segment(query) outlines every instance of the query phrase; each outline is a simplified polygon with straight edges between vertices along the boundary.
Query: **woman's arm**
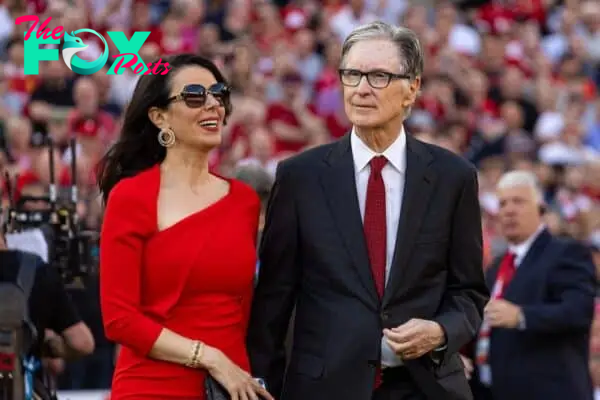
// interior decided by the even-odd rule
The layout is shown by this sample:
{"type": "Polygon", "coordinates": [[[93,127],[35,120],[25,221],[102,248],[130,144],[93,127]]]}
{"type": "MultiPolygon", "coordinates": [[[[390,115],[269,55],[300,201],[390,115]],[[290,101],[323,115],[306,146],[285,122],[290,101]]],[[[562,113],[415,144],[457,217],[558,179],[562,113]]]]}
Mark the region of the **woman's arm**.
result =
{"type": "Polygon", "coordinates": [[[145,315],[140,309],[142,262],[142,251],[145,239],[152,231],[152,212],[140,202],[140,191],[132,181],[125,181],[115,186],[110,195],[106,207],[100,238],[100,298],[105,332],[108,339],[125,346],[142,355],[169,362],[185,365],[191,362],[195,341],[177,334],[145,315]]]}
{"type": "Polygon", "coordinates": [[[150,357],[160,360],[184,365],[188,365],[197,361],[196,367],[200,367],[208,369],[209,365],[207,365],[202,353],[203,352],[201,347],[194,362],[193,359],[196,342],[180,335],[164,327],[149,352],[150,357]],[[199,362],[204,360],[204,364],[199,362]]]}

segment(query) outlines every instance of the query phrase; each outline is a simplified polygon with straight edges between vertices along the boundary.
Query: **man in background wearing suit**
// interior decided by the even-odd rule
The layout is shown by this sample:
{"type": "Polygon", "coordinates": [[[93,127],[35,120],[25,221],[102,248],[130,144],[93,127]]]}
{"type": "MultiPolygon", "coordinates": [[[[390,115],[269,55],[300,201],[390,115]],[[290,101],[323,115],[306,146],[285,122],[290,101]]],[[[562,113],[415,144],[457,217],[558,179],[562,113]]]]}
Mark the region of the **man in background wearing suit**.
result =
{"type": "Polygon", "coordinates": [[[253,375],[264,378],[271,393],[280,400],[472,399],[458,350],[477,335],[488,294],[482,273],[482,235],[476,170],[465,160],[441,148],[419,142],[404,131],[403,124],[419,92],[423,63],[423,52],[415,32],[377,22],[356,29],[343,44],[340,78],[344,89],[345,110],[354,127],[351,132],[337,142],[308,150],[280,164],[268,208],[260,254],[261,268],[250,321],[248,343],[253,375]],[[293,306],[296,310],[291,354],[287,369],[283,344],[293,306]]]}
{"type": "Polygon", "coordinates": [[[595,272],[589,249],[579,242],[553,237],[543,224],[543,194],[537,183],[535,174],[525,171],[513,171],[504,175],[498,183],[499,213],[499,225],[509,245],[506,254],[488,270],[487,281],[493,296],[485,310],[485,319],[476,345],[472,385],[476,400],[532,400],[565,399],[591,400],[593,391],[589,370],[589,335],[594,312],[595,272]]]}

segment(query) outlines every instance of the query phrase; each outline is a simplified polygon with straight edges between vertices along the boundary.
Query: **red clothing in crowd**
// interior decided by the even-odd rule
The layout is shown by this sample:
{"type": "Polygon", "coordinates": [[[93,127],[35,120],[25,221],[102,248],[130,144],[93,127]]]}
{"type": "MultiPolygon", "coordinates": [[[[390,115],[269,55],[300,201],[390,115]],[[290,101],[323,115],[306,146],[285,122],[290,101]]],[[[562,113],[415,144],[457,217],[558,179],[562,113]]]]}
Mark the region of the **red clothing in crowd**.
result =
{"type": "Polygon", "coordinates": [[[24,67],[18,67],[13,64],[9,63],[3,67],[4,78],[7,83],[7,91],[9,92],[18,93],[29,97],[35,89],[38,83],[39,77],[34,75],[25,75],[24,67]]]}
{"type": "MultiPolygon", "coordinates": [[[[266,123],[270,130],[274,131],[271,124],[275,122],[282,122],[293,127],[300,127],[301,125],[294,111],[287,106],[281,103],[273,103],[268,106],[266,117],[266,123]]],[[[290,141],[282,139],[276,136],[275,139],[275,153],[278,154],[291,152],[296,153],[303,149],[309,143],[308,140],[304,141],[290,141]]],[[[314,108],[309,105],[309,111],[316,115],[314,108]]]]}
{"type": "MultiPolygon", "coordinates": [[[[27,170],[19,175],[16,181],[14,189],[14,197],[15,201],[18,201],[21,195],[22,190],[27,186],[32,184],[36,184],[40,182],[40,179],[37,173],[33,170],[27,170]]],[[[63,166],[56,170],[55,173],[56,184],[59,186],[67,186],[71,184],[71,172],[67,166],[63,166]]]]}
{"type": "Polygon", "coordinates": [[[107,337],[123,346],[118,358],[112,388],[111,400],[181,399],[190,400],[204,400],[203,383],[206,372],[151,358],[147,356],[164,327],[191,339],[199,340],[217,348],[243,369],[250,371],[245,342],[256,262],[256,241],[260,203],[258,197],[252,189],[239,181],[229,180],[230,192],[220,200],[165,229],[157,230],[157,201],[160,184],[160,169],[157,165],[133,177],[120,181],[111,192],[106,209],[100,243],[100,294],[103,320],[107,337]]]}
{"type": "Polygon", "coordinates": [[[116,123],[112,115],[102,110],[98,110],[95,117],[84,117],[76,110],[74,110],[68,114],[68,121],[69,131],[72,132],[79,137],[86,137],[97,138],[106,143],[107,143],[113,140],[116,133],[116,123]]]}

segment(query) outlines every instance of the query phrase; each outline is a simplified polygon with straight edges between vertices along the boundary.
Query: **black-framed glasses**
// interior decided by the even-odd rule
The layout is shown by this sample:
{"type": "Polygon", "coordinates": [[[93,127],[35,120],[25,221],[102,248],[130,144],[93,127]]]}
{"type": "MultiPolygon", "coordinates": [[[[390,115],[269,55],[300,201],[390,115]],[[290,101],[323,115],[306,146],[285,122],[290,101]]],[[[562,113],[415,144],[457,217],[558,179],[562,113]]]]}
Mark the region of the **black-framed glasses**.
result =
{"type": "Polygon", "coordinates": [[[205,105],[209,93],[218,101],[220,105],[225,107],[228,105],[230,98],[230,88],[223,83],[217,83],[212,85],[207,90],[203,85],[197,84],[192,84],[186,85],[180,93],[167,99],[168,103],[175,101],[182,101],[190,108],[199,108],[205,105]]]}
{"type": "Polygon", "coordinates": [[[364,72],[354,69],[339,69],[339,73],[340,79],[343,85],[353,87],[358,86],[363,76],[366,76],[368,82],[371,87],[379,89],[386,88],[392,80],[401,79],[412,79],[408,74],[396,74],[379,70],[364,72]]]}

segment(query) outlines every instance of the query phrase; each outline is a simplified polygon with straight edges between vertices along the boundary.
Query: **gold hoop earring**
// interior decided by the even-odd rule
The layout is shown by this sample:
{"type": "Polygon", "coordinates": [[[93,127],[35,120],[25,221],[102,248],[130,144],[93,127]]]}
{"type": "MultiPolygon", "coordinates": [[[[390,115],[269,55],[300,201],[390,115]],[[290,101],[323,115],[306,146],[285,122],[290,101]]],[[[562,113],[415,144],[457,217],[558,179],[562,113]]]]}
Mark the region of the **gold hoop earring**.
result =
{"type": "Polygon", "coordinates": [[[164,147],[171,147],[175,142],[175,135],[173,131],[169,128],[164,128],[159,131],[158,136],[158,142],[164,147]]]}

